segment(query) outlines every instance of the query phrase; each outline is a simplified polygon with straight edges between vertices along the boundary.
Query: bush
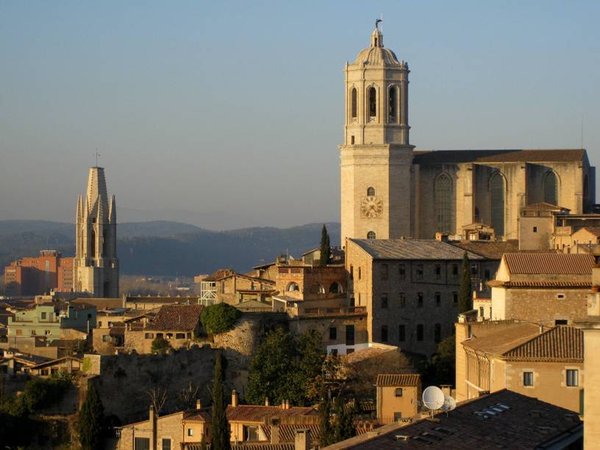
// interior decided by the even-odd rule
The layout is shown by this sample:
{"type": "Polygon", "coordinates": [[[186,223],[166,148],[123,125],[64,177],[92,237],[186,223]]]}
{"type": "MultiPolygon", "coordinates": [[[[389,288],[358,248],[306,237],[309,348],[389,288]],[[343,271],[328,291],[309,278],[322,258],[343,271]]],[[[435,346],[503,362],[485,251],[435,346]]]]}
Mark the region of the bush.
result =
{"type": "MultiPolygon", "coordinates": [[[[172,349],[171,345],[170,344],[167,340],[160,336],[155,338],[152,342],[151,349],[152,353],[164,355],[165,354],[170,350],[172,349]]],[[[117,376],[117,373],[115,373],[115,376],[117,376]]]]}
{"type": "Polygon", "coordinates": [[[206,307],[202,311],[200,319],[205,332],[209,334],[219,334],[231,330],[236,322],[242,314],[241,311],[230,305],[225,303],[220,303],[206,307]]]}

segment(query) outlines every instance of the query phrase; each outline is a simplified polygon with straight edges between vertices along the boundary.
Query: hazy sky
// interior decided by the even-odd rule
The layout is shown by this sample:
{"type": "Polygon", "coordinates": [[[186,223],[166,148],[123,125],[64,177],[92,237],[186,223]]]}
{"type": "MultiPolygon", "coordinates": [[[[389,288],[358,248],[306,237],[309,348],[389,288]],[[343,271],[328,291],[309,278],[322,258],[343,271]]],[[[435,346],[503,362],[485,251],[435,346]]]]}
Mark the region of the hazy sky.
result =
{"type": "Polygon", "coordinates": [[[96,148],[106,172],[109,192],[116,194],[121,222],[142,219],[179,220],[218,230],[257,225],[285,226],[339,220],[339,154],[343,122],[343,64],[368,45],[375,18],[383,14],[384,43],[409,63],[411,144],[428,149],[519,148],[576,148],[586,146],[592,165],[600,165],[600,1],[348,1],[46,1],[0,0],[0,219],[37,219],[73,221],[76,197],[84,191],[88,167],[93,165],[96,148]]]}

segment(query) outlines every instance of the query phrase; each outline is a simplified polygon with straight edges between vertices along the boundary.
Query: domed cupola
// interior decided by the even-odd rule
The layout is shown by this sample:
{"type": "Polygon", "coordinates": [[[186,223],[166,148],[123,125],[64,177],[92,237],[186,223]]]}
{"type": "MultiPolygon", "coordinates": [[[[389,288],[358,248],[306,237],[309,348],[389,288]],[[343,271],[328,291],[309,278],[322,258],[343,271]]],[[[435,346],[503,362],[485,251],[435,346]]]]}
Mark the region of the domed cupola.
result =
{"type": "Polygon", "coordinates": [[[401,64],[393,51],[384,47],[383,42],[383,35],[377,24],[375,28],[371,34],[370,47],[364,49],[359,52],[353,64],[362,65],[380,66],[383,65],[395,65],[400,66],[401,64]]]}

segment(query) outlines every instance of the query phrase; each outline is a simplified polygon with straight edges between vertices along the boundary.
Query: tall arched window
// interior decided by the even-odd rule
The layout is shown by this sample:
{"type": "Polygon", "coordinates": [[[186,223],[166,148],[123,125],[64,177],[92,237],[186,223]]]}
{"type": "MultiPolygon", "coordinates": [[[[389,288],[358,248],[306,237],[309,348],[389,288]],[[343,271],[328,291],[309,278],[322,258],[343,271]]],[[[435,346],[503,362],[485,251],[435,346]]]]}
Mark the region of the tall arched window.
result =
{"type": "Polygon", "coordinates": [[[367,234],[367,239],[376,239],[376,233],[373,231],[369,231],[367,234]]]}
{"type": "Polygon", "coordinates": [[[398,114],[398,87],[394,85],[390,86],[388,98],[389,102],[388,109],[388,121],[391,123],[397,122],[398,114]]]}
{"type": "Polygon", "coordinates": [[[351,92],[351,118],[355,119],[357,116],[357,89],[353,88],[351,92]]]}
{"type": "Polygon", "coordinates": [[[367,196],[375,196],[375,189],[372,187],[368,187],[367,192],[367,196]]]}
{"type": "Polygon", "coordinates": [[[505,211],[505,184],[503,176],[498,171],[491,176],[489,183],[490,196],[491,224],[497,236],[504,236],[505,211]]]}
{"type": "Polygon", "coordinates": [[[444,232],[453,232],[453,185],[451,177],[448,174],[444,173],[436,178],[434,188],[435,213],[436,215],[437,231],[444,232]]]}
{"type": "Polygon", "coordinates": [[[558,205],[558,180],[556,174],[550,170],[544,175],[543,184],[543,188],[544,202],[549,203],[553,205],[558,205]]]}
{"type": "Polygon", "coordinates": [[[369,118],[375,118],[377,115],[377,92],[375,88],[376,87],[369,87],[367,93],[368,91],[368,106],[369,104],[368,114],[369,118]]]}

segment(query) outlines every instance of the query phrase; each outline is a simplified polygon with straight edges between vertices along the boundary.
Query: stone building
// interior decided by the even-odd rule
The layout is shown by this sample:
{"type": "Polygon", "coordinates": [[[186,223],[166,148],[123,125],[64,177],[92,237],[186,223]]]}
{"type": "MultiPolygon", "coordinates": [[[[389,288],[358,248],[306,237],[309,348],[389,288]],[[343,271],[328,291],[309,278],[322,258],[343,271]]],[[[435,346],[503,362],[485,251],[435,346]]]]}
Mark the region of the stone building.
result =
{"type": "Polygon", "coordinates": [[[76,222],[76,253],[74,261],[74,289],[79,292],[88,292],[97,297],[119,297],[119,269],[117,256],[116,213],[115,198],[113,194],[109,204],[104,173],[104,169],[100,167],[91,167],[89,173],[86,198],[79,196],[77,203],[76,222]]]}
{"type": "Polygon", "coordinates": [[[429,355],[435,352],[438,342],[453,333],[453,324],[458,312],[458,294],[462,272],[462,261],[465,251],[470,259],[473,290],[484,287],[484,282],[493,277],[498,264],[498,259],[489,259],[445,242],[434,240],[403,239],[389,240],[347,239],[346,248],[346,269],[350,277],[348,294],[356,307],[365,307],[367,314],[367,330],[369,342],[387,343],[399,346],[402,350],[429,355]]]}
{"type": "Polygon", "coordinates": [[[73,290],[73,257],[62,257],[61,253],[54,250],[41,250],[39,257],[26,257],[13,261],[4,268],[4,283],[7,295],[14,296],[31,296],[43,294],[52,291],[68,292],[73,290]]]}
{"type": "Polygon", "coordinates": [[[434,238],[436,231],[460,236],[464,227],[477,223],[492,227],[497,239],[517,239],[520,208],[530,204],[543,202],[568,208],[574,215],[591,211],[595,198],[595,170],[589,163],[586,151],[582,149],[527,150],[520,149],[415,151],[409,140],[408,99],[408,64],[383,45],[383,36],[377,26],[371,35],[369,47],[360,51],[354,61],[345,65],[345,115],[344,140],[340,148],[341,192],[341,239],[344,246],[346,238],[396,239],[402,236],[418,238],[434,238]]]}
{"type": "Polygon", "coordinates": [[[377,418],[378,422],[384,425],[405,419],[409,420],[418,417],[419,407],[419,403],[421,399],[421,375],[412,373],[404,374],[378,374],[376,381],[376,398],[377,418]]]}
{"type": "Polygon", "coordinates": [[[583,254],[543,253],[508,253],[503,256],[495,280],[487,283],[492,287],[491,306],[491,319],[496,320],[506,320],[513,319],[530,321],[550,326],[569,324],[574,320],[584,318],[586,314],[586,301],[591,285],[592,268],[596,265],[593,255],[583,254]]]}
{"type": "Polygon", "coordinates": [[[459,402],[479,397],[481,394],[507,389],[580,413],[583,405],[581,400],[584,383],[583,358],[583,333],[576,328],[564,326],[555,327],[548,329],[534,323],[510,321],[492,322],[467,322],[461,314],[461,319],[456,325],[456,398],[459,402]]]}

